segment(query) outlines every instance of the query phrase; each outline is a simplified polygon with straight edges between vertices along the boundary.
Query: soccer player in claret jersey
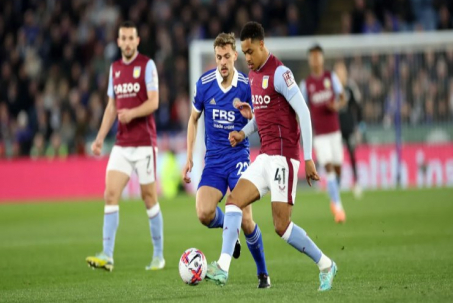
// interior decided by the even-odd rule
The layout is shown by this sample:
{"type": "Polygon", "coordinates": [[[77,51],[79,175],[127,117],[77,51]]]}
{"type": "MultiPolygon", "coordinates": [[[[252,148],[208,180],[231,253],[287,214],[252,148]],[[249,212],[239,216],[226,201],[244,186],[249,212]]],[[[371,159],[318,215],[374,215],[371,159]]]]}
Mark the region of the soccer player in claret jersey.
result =
{"type": "MultiPolygon", "coordinates": [[[[217,68],[210,70],[202,75],[196,84],[192,113],[188,123],[187,140],[187,163],[183,172],[183,178],[186,183],[190,183],[191,179],[188,175],[192,168],[193,146],[195,139],[197,124],[202,112],[205,114],[205,140],[206,146],[205,165],[198,188],[196,199],[196,209],[198,217],[201,223],[210,228],[224,228],[224,214],[218,205],[226,193],[227,189],[233,190],[240,177],[249,165],[249,145],[248,140],[242,141],[236,148],[232,148],[228,139],[230,131],[242,129],[252,117],[252,112],[244,113],[245,118],[233,103],[242,101],[251,106],[251,93],[248,78],[234,68],[234,64],[237,59],[236,43],[234,34],[220,33],[214,41],[214,46],[217,68]]],[[[257,288],[270,288],[270,282],[265,261],[263,243],[260,229],[252,218],[251,205],[244,209],[242,225],[248,247],[256,263],[259,283],[257,288]]],[[[240,245],[237,241],[233,253],[233,257],[238,258],[240,253],[240,245]]]]}
{"type": "MultiPolygon", "coordinates": [[[[245,172],[227,200],[224,224],[222,250],[219,260],[208,265],[207,279],[215,281],[217,285],[226,285],[233,250],[241,223],[244,208],[261,197],[270,190],[271,194],[273,220],[276,233],[289,244],[312,259],[317,265],[320,271],[320,291],[330,290],[337,270],[336,264],[324,254],[308,236],[304,230],[291,221],[291,212],[295,201],[299,163],[300,136],[302,132],[306,177],[307,182],[311,186],[311,180],[319,180],[311,155],[311,128],[310,113],[290,70],[268,51],[264,44],[264,30],[260,23],[248,22],[241,31],[241,47],[250,70],[249,77],[255,116],[241,131],[230,132],[230,143],[235,147],[252,133],[258,130],[261,141],[260,154],[245,172]]],[[[251,110],[247,103],[243,102],[236,105],[251,110]]]]}
{"type": "Polygon", "coordinates": [[[330,198],[330,207],[333,214],[335,222],[340,223],[345,222],[346,218],[345,212],[341,202],[339,186],[339,181],[341,177],[341,167],[343,159],[343,151],[338,112],[346,103],[345,97],[342,85],[335,73],[325,70],[324,65],[323,51],[320,45],[315,45],[309,49],[309,63],[311,74],[301,85],[301,90],[308,103],[312,117],[314,131],[315,133],[314,146],[318,163],[325,168],[327,175],[327,187],[330,198]]]}
{"type": "Polygon", "coordinates": [[[155,182],[156,178],[156,158],[157,148],[155,123],[153,113],[158,107],[158,77],[156,67],[153,60],[137,52],[139,41],[136,27],[132,22],[126,21],[120,25],[117,43],[121,50],[122,59],[111,63],[108,90],[108,102],[99,132],[91,147],[94,155],[100,155],[105,137],[117,118],[119,122],[115,145],[112,150],[107,167],[105,195],[105,208],[103,232],[103,252],[86,258],[86,262],[92,267],[113,270],[113,256],[116,233],[119,221],[119,202],[122,192],[128,181],[133,170],[137,172],[141,189],[141,195],[146,207],[149,220],[150,230],[154,249],[151,264],[145,269],[156,270],[161,269],[166,265],[163,256],[163,221],[157,197],[155,182]]]}

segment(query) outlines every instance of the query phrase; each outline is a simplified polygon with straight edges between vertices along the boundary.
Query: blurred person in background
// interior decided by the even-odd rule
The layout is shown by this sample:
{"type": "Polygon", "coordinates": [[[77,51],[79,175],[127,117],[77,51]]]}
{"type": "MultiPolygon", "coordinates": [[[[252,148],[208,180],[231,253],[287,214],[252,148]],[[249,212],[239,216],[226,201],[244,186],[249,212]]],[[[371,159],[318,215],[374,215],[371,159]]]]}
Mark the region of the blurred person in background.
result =
{"type": "Polygon", "coordinates": [[[342,85],[336,74],[324,68],[324,58],[322,46],[316,44],[309,49],[308,54],[309,65],[311,74],[300,84],[301,91],[310,108],[315,136],[313,142],[318,164],[325,168],[327,175],[327,187],[331,202],[330,207],[336,223],[341,223],[345,222],[346,218],[345,212],[341,201],[339,183],[337,180],[341,180],[341,167],[343,160],[343,149],[338,112],[343,108],[346,103],[345,93],[342,85]]]}
{"type": "Polygon", "coordinates": [[[114,264],[113,256],[116,232],[119,224],[119,203],[123,189],[128,182],[133,171],[137,171],[142,197],[146,207],[154,250],[151,264],[145,267],[146,270],[158,270],[164,268],[165,262],[163,255],[163,218],[157,198],[156,182],[156,170],[157,138],[153,112],[157,110],[159,98],[158,91],[158,75],[154,61],[148,57],[138,53],[137,47],[140,41],[136,25],[130,21],[124,21],[119,27],[117,42],[123,57],[111,64],[108,89],[108,102],[98,134],[91,147],[93,154],[100,155],[102,150],[104,140],[118,117],[119,125],[115,145],[110,155],[106,173],[105,204],[103,235],[103,252],[86,258],[88,265],[94,268],[102,268],[112,272],[114,264]]]}
{"type": "Polygon", "coordinates": [[[60,133],[56,131],[52,134],[50,142],[46,150],[46,156],[49,158],[66,158],[68,155],[68,148],[66,144],[62,142],[60,133]]]}
{"type": "Polygon", "coordinates": [[[42,133],[38,132],[39,133],[36,133],[33,140],[33,144],[30,153],[30,157],[33,159],[37,159],[45,156],[46,155],[46,151],[45,140],[44,136],[42,133]]]}
{"type": "Polygon", "coordinates": [[[335,72],[344,88],[345,99],[346,101],[346,106],[340,109],[339,115],[341,132],[343,140],[346,144],[350,158],[353,174],[353,191],[356,198],[360,198],[362,194],[362,190],[358,181],[356,159],[355,150],[358,142],[358,128],[360,125],[360,130],[364,130],[365,125],[362,119],[361,94],[355,81],[348,77],[348,72],[344,62],[340,61],[335,64],[335,72]]]}

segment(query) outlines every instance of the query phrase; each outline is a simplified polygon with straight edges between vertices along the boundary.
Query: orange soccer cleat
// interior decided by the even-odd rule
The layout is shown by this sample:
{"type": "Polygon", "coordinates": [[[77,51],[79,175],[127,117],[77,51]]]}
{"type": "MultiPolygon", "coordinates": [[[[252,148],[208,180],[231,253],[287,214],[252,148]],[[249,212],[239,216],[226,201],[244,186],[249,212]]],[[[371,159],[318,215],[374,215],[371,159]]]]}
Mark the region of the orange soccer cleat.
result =
{"type": "Polygon", "coordinates": [[[333,202],[330,203],[331,212],[333,213],[335,222],[338,223],[343,223],[346,221],[346,217],[344,209],[341,207],[337,207],[335,203],[333,202]]]}

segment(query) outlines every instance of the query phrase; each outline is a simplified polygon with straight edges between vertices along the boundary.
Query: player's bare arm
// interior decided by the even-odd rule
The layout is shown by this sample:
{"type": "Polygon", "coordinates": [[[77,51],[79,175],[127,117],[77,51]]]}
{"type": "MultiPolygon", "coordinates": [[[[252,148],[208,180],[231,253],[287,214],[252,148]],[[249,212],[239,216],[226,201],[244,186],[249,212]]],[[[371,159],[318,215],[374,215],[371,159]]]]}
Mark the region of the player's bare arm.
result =
{"type": "Polygon", "coordinates": [[[337,112],[341,110],[342,108],[346,106],[347,102],[346,97],[344,92],[343,92],[339,94],[339,100],[337,101],[333,101],[332,103],[328,103],[327,106],[331,111],[337,112]]]}
{"type": "Polygon", "coordinates": [[[94,155],[100,155],[103,145],[104,140],[112,126],[116,118],[116,103],[114,98],[109,98],[108,103],[104,112],[103,119],[95,141],[91,144],[91,149],[94,155]]]}
{"type": "Polygon", "coordinates": [[[148,91],[147,93],[148,99],[139,106],[129,109],[122,109],[118,110],[118,118],[121,123],[126,124],[136,118],[141,117],[147,116],[151,114],[158,109],[158,99],[159,101],[158,91],[148,91]]]}
{"type": "Polygon", "coordinates": [[[185,166],[183,170],[182,177],[185,183],[191,183],[191,179],[188,175],[189,172],[191,172],[193,165],[193,147],[196,139],[197,127],[198,121],[201,115],[201,112],[199,112],[194,109],[192,109],[191,115],[189,119],[187,131],[187,161],[185,166]]]}

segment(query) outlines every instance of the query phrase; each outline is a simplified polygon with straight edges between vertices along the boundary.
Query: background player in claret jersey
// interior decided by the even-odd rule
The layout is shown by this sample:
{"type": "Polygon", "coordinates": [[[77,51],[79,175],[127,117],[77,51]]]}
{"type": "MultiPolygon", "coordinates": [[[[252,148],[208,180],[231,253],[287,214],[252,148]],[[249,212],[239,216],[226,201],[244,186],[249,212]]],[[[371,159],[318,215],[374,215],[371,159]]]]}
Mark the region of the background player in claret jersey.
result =
{"type": "Polygon", "coordinates": [[[335,64],[335,72],[344,88],[346,104],[339,112],[340,126],[343,140],[346,144],[351,163],[353,174],[353,193],[356,198],[361,198],[362,194],[362,190],[358,180],[356,160],[355,151],[359,135],[365,130],[365,123],[362,118],[361,94],[357,84],[356,84],[354,80],[348,77],[348,72],[344,62],[340,61],[335,64]]]}
{"type": "MultiPolygon", "coordinates": [[[[196,84],[192,113],[188,123],[187,140],[187,163],[183,172],[183,178],[186,183],[190,183],[191,179],[188,175],[193,165],[193,145],[195,140],[197,125],[202,112],[205,114],[205,140],[206,146],[205,165],[198,188],[196,199],[196,210],[200,222],[210,228],[224,228],[224,214],[218,205],[226,193],[227,189],[233,190],[239,178],[249,165],[249,145],[248,140],[244,140],[236,148],[232,148],[228,139],[229,132],[242,129],[252,117],[252,112],[244,113],[247,117],[243,117],[240,111],[234,107],[233,103],[243,101],[251,107],[251,94],[248,79],[244,74],[238,72],[234,67],[234,63],[237,59],[236,44],[234,34],[223,33],[218,35],[214,42],[214,49],[217,67],[203,74],[196,84]]],[[[261,232],[257,224],[253,221],[251,207],[244,208],[244,215],[242,219],[242,226],[249,249],[256,263],[259,282],[258,288],[270,288],[270,281],[266,266],[261,232]]],[[[240,256],[240,243],[236,242],[233,255],[236,259],[240,256]]]]}
{"type": "Polygon", "coordinates": [[[327,176],[327,187],[331,202],[330,206],[336,222],[339,223],[346,221],[346,216],[341,201],[339,186],[339,181],[341,177],[341,167],[343,159],[343,151],[338,112],[345,104],[345,98],[343,88],[337,76],[333,73],[324,69],[324,60],[322,47],[318,45],[315,45],[309,49],[308,59],[311,73],[304,82],[301,83],[301,90],[308,103],[312,117],[314,131],[315,135],[314,142],[314,146],[318,163],[325,168],[327,176]]]}
{"type": "MultiPolygon", "coordinates": [[[[324,255],[303,229],[291,221],[291,211],[295,201],[299,163],[300,136],[302,132],[306,177],[307,181],[311,186],[311,180],[319,180],[311,153],[311,122],[308,108],[290,70],[268,51],[264,44],[264,30],[260,23],[248,22],[241,31],[241,47],[250,70],[249,77],[255,114],[254,118],[240,131],[230,132],[230,141],[233,146],[237,146],[249,135],[258,130],[261,141],[260,154],[243,175],[227,200],[223,236],[222,252],[218,261],[208,265],[207,279],[215,281],[219,285],[224,285],[227,281],[231,257],[238,234],[243,214],[243,209],[260,198],[267,192],[271,191],[272,211],[275,230],[279,236],[296,249],[310,257],[320,268],[320,291],[330,290],[337,268],[336,264],[324,255]]],[[[251,112],[251,108],[245,103],[238,104],[251,112]]]]}
{"type": "Polygon", "coordinates": [[[139,43],[136,26],[130,22],[124,22],[119,29],[118,45],[121,50],[122,58],[112,63],[110,70],[108,93],[109,98],[100,129],[96,138],[91,147],[94,155],[100,155],[104,139],[117,117],[119,122],[115,145],[112,150],[107,167],[105,195],[105,208],[103,232],[103,251],[95,256],[86,259],[89,265],[95,268],[113,269],[113,256],[116,233],[119,221],[119,201],[123,190],[128,181],[133,170],[137,172],[140,184],[142,198],[146,206],[154,251],[151,263],[146,269],[156,270],[165,267],[165,261],[163,255],[163,221],[157,197],[155,182],[156,170],[156,155],[157,151],[155,123],[153,113],[158,107],[158,77],[154,61],[138,52],[137,47],[139,43]]]}

